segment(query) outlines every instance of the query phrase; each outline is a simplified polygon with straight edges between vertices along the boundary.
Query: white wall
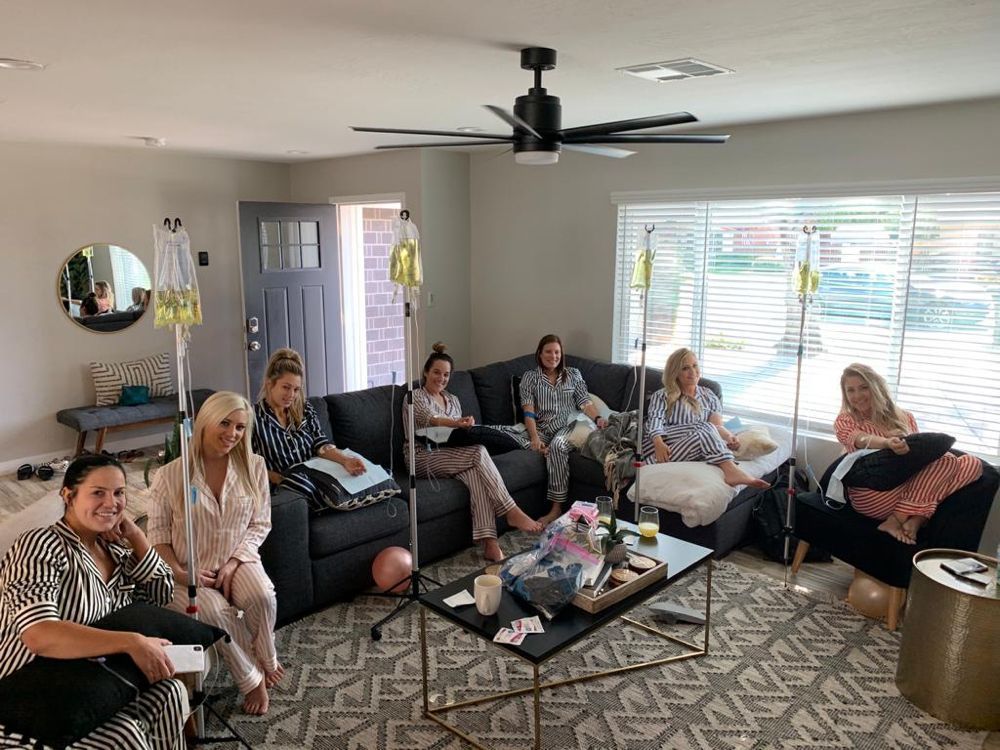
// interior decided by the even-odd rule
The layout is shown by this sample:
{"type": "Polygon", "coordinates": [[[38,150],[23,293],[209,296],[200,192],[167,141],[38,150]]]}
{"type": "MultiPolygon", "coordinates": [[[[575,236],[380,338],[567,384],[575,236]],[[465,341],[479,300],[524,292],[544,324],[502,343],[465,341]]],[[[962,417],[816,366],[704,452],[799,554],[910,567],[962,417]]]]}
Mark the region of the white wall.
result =
{"type": "MultiPolygon", "coordinates": [[[[471,157],[471,223],[472,361],[481,364],[529,352],[543,333],[558,332],[570,352],[605,359],[611,357],[616,211],[609,198],[615,191],[722,190],[761,189],[784,195],[787,186],[872,183],[970,178],[991,182],[1000,190],[1000,152],[995,137],[1000,130],[1000,99],[721,129],[733,134],[725,146],[644,146],[639,153],[622,161],[566,152],[553,167],[519,167],[512,159],[477,153],[471,157]]],[[[836,447],[824,439],[809,440],[810,463],[820,471],[836,453],[836,447]]],[[[1000,534],[1000,506],[997,502],[982,547],[995,553],[1000,534]]]]}
{"type": "Polygon", "coordinates": [[[288,165],[178,155],[165,151],[0,143],[0,250],[8,268],[0,278],[0,296],[6,308],[2,337],[7,358],[0,377],[0,466],[72,452],[76,434],[55,421],[56,410],[93,403],[94,393],[87,365],[91,361],[122,361],[173,349],[173,333],[155,329],[149,315],[125,331],[103,335],[81,329],[64,315],[56,301],[56,275],[72,251],[96,241],[128,247],[153,272],[152,226],[167,217],[179,216],[192,237],[193,250],[208,250],[211,265],[197,269],[205,322],[192,333],[193,385],[243,391],[244,369],[236,204],[240,200],[288,200],[288,165]]]}

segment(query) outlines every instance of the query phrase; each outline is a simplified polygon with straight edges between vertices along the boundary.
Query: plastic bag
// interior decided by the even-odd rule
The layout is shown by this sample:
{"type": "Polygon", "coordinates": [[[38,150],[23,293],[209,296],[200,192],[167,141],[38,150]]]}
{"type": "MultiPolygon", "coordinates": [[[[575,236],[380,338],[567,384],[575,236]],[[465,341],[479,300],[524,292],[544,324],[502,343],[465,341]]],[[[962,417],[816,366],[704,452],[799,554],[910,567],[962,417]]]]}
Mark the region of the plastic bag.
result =
{"type": "Polygon", "coordinates": [[[158,328],[174,325],[194,325],[202,323],[199,291],[190,249],[190,239],[185,229],[169,231],[154,225],[155,269],[154,326],[158,328]]]}
{"type": "Polygon", "coordinates": [[[551,620],[558,612],[568,604],[582,587],[584,570],[597,561],[597,555],[592,551],[595,540],[593,527],[586,523],[578,524],[565,515],[551,524],[533,549],[509,559],[501,566],[500,576],[507,589],[540,612],[547,620],[551,620]]]}

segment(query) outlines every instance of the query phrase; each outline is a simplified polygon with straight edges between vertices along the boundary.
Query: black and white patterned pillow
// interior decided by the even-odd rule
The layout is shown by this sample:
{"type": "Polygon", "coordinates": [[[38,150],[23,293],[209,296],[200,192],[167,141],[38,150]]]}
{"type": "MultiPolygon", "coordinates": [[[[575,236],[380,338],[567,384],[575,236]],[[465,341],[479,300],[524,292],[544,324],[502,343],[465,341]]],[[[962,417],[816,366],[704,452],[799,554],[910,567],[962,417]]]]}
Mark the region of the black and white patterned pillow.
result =
{"type": "Polygon", "coordinates": [[[90,368],[96,394],[96,406],[114,405],[118,403],[124,385],[143,385],[148,387],[151,398],[171,395],[175,392],[170,371],[170,355],[165,352],[139,360],[126,362],[112,363],[90,362],[90,368]]]}

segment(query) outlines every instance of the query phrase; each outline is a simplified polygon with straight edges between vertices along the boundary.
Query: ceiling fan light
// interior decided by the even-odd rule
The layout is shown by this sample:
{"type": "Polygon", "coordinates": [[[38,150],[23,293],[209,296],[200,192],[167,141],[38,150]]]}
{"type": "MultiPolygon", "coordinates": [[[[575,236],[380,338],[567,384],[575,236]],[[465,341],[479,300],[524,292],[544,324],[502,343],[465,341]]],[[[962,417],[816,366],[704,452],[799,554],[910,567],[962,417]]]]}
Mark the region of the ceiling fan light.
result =
{"type": "Polygon", "coordinates": [[[559,151],[522,151],[515,153],[515,161],[517,164],[530,165],[548,165],[557,163],[559,159],[559,151]]]}

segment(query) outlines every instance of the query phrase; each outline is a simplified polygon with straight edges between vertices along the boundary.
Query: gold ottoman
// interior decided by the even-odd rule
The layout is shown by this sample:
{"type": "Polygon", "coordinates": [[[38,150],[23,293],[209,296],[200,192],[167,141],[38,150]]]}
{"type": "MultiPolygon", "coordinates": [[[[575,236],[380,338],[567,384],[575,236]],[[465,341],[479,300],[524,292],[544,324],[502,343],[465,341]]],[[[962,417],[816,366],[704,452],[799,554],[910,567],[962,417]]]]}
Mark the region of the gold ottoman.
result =
{"type": "Polygon", "coordinates": [[[985,730],[1000,730],[1000,593],[996,587],[997,560],[986,556],[957,550],[929,549],[915,554],[895,683],[901,693],[915,705],[941,720],[965,728],[985,730]],[[988,565],[991,584],[985,586],[966,581],[942,569],[941,562],[972,556],[988,565]]]}

